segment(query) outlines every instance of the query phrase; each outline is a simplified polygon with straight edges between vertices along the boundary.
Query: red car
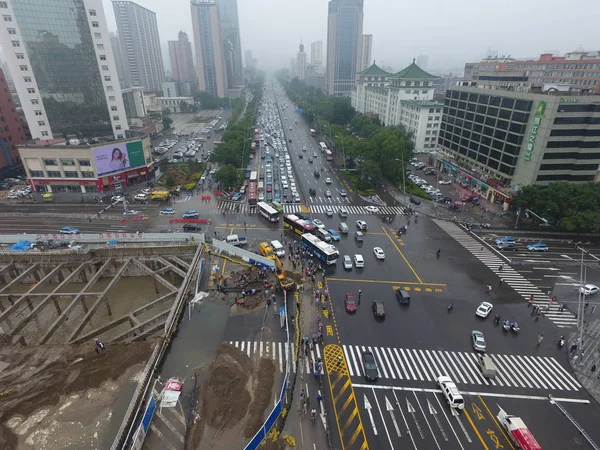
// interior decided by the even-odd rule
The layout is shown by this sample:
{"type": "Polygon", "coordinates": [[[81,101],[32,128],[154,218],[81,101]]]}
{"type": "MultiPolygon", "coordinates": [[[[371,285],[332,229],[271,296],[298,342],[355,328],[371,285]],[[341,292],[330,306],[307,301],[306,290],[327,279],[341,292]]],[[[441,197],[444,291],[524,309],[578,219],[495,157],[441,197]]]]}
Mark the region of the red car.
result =
{"type": "Polygon", "coordinates": [[[345,295],[344,302],[346,311],[350,313],[356,312],[357,308],[357,304],[354,298],[354,294],[350,293],[346,293],[345,295]]]}

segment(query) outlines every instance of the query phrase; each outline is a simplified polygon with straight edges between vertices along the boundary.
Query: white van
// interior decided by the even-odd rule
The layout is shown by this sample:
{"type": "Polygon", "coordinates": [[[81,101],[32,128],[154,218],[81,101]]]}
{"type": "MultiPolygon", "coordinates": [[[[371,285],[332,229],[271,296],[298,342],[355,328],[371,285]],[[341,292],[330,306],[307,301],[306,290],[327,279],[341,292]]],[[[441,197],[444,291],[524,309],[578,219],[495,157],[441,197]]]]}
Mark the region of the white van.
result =
{"type": "Polygon", "coordinates": [[[332,241],[332,238],[330,234],[326,229],[322,228],[317,228],[315,232],[315,235],[320,239],[328,243],[332,241]]]}
{"type": "Polygon", "coordinates": [[[285,250],[282,244],[277,240],[273,240],[272,242],[271,240],[271,247],[272,247],[275,254],[279,257],[284,257],[285,255],[285,250]]]}
{"type": "Polygon", "coordinates": [[[459,409],[460,410],[464,408],[465,404],[464,399],[461,394],[456,385],[449,376],[440,376],[437,380],[437,385],[441,388],[442,392],[448,403],[451,408],[459,409]]]}

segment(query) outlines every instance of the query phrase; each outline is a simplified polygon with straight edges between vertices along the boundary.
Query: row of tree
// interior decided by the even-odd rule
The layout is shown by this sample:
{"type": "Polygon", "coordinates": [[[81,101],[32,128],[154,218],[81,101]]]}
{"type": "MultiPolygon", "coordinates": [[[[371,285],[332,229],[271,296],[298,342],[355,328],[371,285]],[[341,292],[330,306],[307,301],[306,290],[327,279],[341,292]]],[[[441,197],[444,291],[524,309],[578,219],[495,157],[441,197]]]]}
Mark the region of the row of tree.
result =
{"type": "Polygon", "coordinates": [[[263,89],[263,80],[259,79],[248,86],[252,95],[251,101],[246,104],[243,98],[237,100],[227,128],[222,135],[221,142],[213,151],[210,161],[219,163],[221,167],[215,175],[215,179],[223,184],[226,189],[239,186],[245,169],[249,162],[250,146],[256,121],[256,116],[263,89]]]}
{"type": "Polygon", "coordinates": [[[337,152],[343,152],[345,168],[356,171],[357,176],[350,178],[358,184],[356,188],[362,191],[371,188],[384,177],[398,182],[402,177],[402,169],[406,170],[414,148],[411,134],[402,126],[382,127],[378,120],[356,113],[348,97],[325,96],[321,90],[307,85],[296,78],[288,80],[289,72],[285,71],[278,72],[278,78],[292,101],[300,108],[307,119],[337,152]]]}
{"type": "MultiPolygon", "coordinates": [[[[566,182],[554,182],[545,187],[532,185],[524,187],[511,201],[512,205],[524,211],[528,210],[548,221],[551,226],[564,229],[568,231],[600,233],[600,184],[591,182],[582,184],[578,184],[566,182]]],[[[533,214],[523,214],[525,221],[528,217],[533,222],[540,222],[533,214]]]]}

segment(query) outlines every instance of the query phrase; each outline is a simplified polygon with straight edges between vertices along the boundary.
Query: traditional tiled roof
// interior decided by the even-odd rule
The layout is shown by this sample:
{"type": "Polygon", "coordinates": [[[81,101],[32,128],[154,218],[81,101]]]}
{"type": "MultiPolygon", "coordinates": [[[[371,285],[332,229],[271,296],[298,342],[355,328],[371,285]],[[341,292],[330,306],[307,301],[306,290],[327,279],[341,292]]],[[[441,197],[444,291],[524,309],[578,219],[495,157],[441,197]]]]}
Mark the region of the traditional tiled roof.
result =
{"type": "Polygon", "coordinates": [[[391,74],[380,68],[380,67],[376,65],[374,60],[373,64],[364,70],[358,73],[358,75],[365,76],[390,76],[391,74]]]}
{"type": "Polygon", "coordinates": [[[404,69],[397,73],[390,76],[390,78],[395,79],[435,79],[440,78],[425,71],[416,65],[414,58],[413,63],[404,69]]]}

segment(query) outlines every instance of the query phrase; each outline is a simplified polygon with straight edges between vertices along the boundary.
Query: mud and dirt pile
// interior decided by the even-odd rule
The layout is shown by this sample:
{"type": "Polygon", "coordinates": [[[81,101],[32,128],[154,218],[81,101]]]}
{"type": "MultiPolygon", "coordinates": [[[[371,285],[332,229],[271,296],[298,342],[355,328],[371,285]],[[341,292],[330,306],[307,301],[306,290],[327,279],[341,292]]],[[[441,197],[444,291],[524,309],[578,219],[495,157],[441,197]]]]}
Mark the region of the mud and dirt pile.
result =
{"type": "MultiPolygon", "coordinates": [[[[107,344],[106,350],[97,355],[94,351],[94,345],[89,343],[81,345],[62,345],[27,347],[5,347],[1,349],[0,367],[4,368],[0,372],[0,448],[5,449],[17,448],[20,439],[7,425],[8,421],[17,422],[28,418],[41,409],[50,410],[68,395],[98,387],[108,380],[115,380],[128,371],[132,366],[146,362],[152,351],[152,343],[148,341],[128,345],[116,343],[107,344]]],[[[91,417],[81,417],[87,421],[91,417]]],[[[92,420],[94,413],[90,412],[92,420]]]]}

